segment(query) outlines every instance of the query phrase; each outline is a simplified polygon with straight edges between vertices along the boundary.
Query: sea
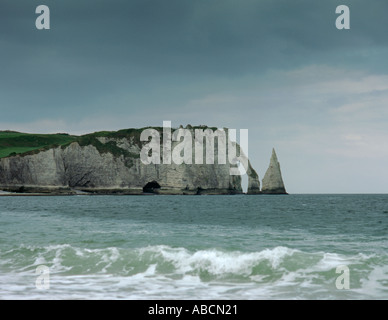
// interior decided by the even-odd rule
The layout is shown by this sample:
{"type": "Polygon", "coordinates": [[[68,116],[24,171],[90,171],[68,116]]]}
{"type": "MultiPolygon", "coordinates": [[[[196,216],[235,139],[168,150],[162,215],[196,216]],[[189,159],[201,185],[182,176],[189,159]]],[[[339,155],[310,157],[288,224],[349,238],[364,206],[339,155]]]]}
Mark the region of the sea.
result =
{"type": "Polygon", "coordinates": [[[170,195],[126,196],[79,195],[73,196],[0,196],[0,300],[66,299],[95,300],[194,300],[330,300],[359,299],[388,300],[388,194],[291,194],[287,195],[232,195],[174,196],[170,195]]]}

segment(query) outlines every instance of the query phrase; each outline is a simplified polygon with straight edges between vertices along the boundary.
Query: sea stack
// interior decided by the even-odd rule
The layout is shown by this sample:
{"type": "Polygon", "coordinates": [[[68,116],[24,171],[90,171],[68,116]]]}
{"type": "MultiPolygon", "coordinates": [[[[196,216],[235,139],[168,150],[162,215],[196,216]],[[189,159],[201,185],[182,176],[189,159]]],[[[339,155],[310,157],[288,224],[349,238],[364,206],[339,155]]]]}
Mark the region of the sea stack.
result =
{"type": "Polygon", "coordinates": [[[278,161],[275,150],[273,148],[269,166],[266,172],[262,181],[262,194],[287,194],[284,185],[281,173],[280,165],[278,161]]]}

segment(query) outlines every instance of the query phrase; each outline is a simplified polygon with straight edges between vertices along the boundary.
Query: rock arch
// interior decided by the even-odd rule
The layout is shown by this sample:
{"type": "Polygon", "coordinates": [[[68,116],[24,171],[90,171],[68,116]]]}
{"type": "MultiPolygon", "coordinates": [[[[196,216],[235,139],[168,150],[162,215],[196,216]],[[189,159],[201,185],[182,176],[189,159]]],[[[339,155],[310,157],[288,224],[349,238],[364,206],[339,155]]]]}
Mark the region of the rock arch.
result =
{"type": "Polygon", "coordinates": [[[143,192],[146,193],[157,193],[158,189],[162,188],[161,187],[159,183],[157,181],[153,180],[153,181],[147,183],[143,188],[143,192]]]}

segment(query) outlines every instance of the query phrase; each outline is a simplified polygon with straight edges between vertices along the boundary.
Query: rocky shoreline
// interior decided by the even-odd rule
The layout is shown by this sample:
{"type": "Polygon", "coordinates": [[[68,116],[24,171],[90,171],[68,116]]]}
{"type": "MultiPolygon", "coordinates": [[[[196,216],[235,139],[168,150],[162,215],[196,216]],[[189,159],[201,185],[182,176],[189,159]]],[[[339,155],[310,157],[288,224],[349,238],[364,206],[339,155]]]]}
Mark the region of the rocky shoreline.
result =
{"type": "Polygon", "coordinates": [[[145,192],[141,189],[110,189],[92,188],[79,190],[67,188],[43,187],[35,188],[37,187],[23,187],[23,192],[20,192],[20,188],[3,188],[0,192],[0,196],[27,196],[31,195],[48,196],[57,196],[88,195],[222,195],[245,194],[242,192],[238,192],[231,190],[210,189],[204,190],[182,190],[178,189],[174,190],[167,190],[161,189],[150,192],[145,192]]]}

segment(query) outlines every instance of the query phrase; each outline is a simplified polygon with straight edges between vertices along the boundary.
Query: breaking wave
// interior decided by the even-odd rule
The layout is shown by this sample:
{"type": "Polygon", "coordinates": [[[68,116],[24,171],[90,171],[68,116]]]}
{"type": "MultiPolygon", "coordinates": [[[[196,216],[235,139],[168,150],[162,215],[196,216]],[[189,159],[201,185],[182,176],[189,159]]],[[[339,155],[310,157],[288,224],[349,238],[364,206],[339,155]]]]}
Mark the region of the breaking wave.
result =
{"type": "Polygon", "coordinates": [[[121,248],[113,247],[98,249],[81,248],[65,244],[42,247],[23,245],[7,251],[0,252],[0,269],[1,297],[6,298],[23,299],[24,294],[30,298],[45,299],[83,299],[87,298],[106,299],[274,299],[326,299],[361,298],[386,299],[388,295],[388,256],[367,255],[360,254],[351,256],[325,252],[305,252],[295,249],[280,246],[253,252],[229,251],[217,249],[192,250],[161,245],[138,248],[121,248]],[[50,273],[50,290],[40,291],[35,288],[36,268],[40,265],[48,266],[50,273]],[[350,290],[339,290],[336,286],[336,280],[339,275],[335,269],[340,265],[347,265],[350,270],[350,290]]]}

